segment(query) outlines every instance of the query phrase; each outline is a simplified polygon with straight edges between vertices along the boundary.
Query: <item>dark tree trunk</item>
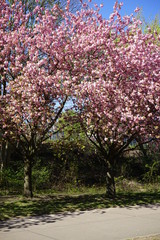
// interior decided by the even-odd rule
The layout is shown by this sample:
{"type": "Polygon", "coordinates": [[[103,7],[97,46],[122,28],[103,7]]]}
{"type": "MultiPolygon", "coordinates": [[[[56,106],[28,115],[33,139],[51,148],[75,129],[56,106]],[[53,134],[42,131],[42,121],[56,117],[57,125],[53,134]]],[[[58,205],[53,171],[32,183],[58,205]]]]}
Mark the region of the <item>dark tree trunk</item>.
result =
{"type": "Polygon", "coordinates": [[[115,181],[114,177],[114,173],[113,166],[110,165],[112,164],[108,164],[107,168],[106,181],[106,193],[107,197],[112,198],[114,198],[116,195],[115,181]]]}
{"type": "Polygon", "coordinates": [[[32,185],[32,160],[29,158],[24,158],[24,196],[30,198],[34,197],[33,196],[32,185]]]}
{"type": "Polygon", "coordinates": [[[5,141],[0,139],[0,168],[2,173],[4,168],[5,169],[8,165],[10,160],[11,152],[11,147],[8,141],[5,141]]]}

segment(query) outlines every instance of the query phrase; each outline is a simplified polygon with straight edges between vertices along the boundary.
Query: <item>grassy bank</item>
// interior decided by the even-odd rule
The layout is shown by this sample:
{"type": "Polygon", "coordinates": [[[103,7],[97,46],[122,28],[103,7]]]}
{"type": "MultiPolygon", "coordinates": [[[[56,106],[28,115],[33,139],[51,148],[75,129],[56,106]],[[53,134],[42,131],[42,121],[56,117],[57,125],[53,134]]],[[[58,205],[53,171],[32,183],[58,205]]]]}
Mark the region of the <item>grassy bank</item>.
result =
{"type": "Polygon", "coordinates": [[[138,205],[142,205],[160,203],[160,191],[148,191],[148,189],[141,189],[141,191],[137,192],[135,190],[127,192],[119,190],[115,199],[110,199],[106,197],[105,192],[105,188],[83,188],[80,190],[73,189],[65,192],[43,192],[35,194],[34,199],[27,199],[20,195],[6,195],[0,196],[0,220],[8,219],[14,217],[30,216],[56,213],[70,211],[79,211],[104,208],[114,207],[118,206],[120,207],[138,205]]]}

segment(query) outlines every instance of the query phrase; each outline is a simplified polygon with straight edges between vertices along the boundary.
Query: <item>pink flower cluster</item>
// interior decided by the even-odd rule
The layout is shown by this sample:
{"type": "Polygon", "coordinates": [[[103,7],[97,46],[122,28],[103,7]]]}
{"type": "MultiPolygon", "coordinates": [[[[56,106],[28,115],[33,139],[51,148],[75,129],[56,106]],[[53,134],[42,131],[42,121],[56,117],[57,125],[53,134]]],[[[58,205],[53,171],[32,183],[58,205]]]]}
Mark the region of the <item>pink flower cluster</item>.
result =
{"type": "Polygon", "coordinates": [[[6,95],[1,98],[1,110],[0,124],[4,132],[4,136],[17,139],[23,136],[28,142],[32,138],[41,139],[47,133],[57,120],[68,96],[72,96],[81,121],[88,135],[93,139],[107,145],[119,150],[124,147],[124,139],[132,139],[137,134],[146,139],[159,136],[160,120],[160,47],[155,42],[155,37],[150,33],[145,35],[139,28],[141,22],[132,16],[134,15],[121,17],[120,10],[122,3],[116,3],[113,12],[108,20],[102,18],[97,7],[96,10],[85,7],[75,14],[71,13],[67,7],[65,13],[56,5],[50,10],[43,11],[37,6],[35,10],[36,16],[35,23],[31,28],[27,25],[30,18],[30,14],[24,14],[22,2],[9,6],[5,0],[1,0],[0,13],[0,67],[1,81],[9,81],[6,95]]]}

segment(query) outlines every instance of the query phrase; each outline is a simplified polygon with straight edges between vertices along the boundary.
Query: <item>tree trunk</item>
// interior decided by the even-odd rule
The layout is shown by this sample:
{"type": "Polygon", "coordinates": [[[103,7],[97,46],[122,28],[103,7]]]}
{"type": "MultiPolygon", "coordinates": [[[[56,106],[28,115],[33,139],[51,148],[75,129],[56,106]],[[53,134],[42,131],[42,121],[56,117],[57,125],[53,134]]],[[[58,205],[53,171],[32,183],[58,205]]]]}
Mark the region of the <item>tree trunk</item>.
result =
{"type": "Polygon", "coordinates": [[[110,163],[109,166],[107,168],[106,183],[106,193],[107,197],[112,198],[114,198],[116,195],[115,181],[114,178],[114,172],[111,166],[110,167],[110,163]]]}
{"type": "Polygon", "coordinates": [[[8,141],[4,141],[3,138],[2,140],[0,135],[0,165],[1,181],[2,179],[3,174],[2,174],[4,169],[7,168],[7,167],[9,164],[11,153],[11,147],[8,141]]]}
{"type": "Polygon", "coordinates": [[[24,161],[24,196],[30,198],[34,197],[33,196],[32,187],[32,162],[30,158],[25,158],[24,161]]]}
{"type": "Polygon", "coordinates": [[[1,151],[0,149],[1,154],[0,159],[1,157],[1,162],[3,166],[2,168],[5,167],[7,167],[9,164],[11,153],[11,147],[8,141],[6,141],[2,140],[1,143],[0,148],[1,146],[1,151]]]}

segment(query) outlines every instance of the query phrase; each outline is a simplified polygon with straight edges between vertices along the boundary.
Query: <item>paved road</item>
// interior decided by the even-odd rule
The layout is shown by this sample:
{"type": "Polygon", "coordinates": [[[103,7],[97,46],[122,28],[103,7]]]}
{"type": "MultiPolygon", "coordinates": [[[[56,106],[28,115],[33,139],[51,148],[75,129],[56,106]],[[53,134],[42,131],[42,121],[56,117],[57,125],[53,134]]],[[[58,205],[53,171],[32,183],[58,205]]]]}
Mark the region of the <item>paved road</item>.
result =
{"type": "Polygon", "coordinates": [[[48,215],[44,216],[10,220],[8,221],[0,222],[0,240],[50,240],[48,239],[56,240],[117,240],[126,239],[134,237],[155,234],[160,234],[160,205],[149,205],[147,206],[139,206],[123,208],[111,208],[105,209],[80,212],[68,213],[64,214],[48,215]]]}

